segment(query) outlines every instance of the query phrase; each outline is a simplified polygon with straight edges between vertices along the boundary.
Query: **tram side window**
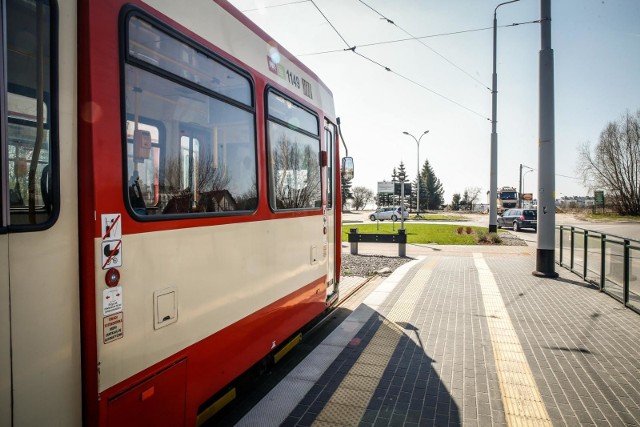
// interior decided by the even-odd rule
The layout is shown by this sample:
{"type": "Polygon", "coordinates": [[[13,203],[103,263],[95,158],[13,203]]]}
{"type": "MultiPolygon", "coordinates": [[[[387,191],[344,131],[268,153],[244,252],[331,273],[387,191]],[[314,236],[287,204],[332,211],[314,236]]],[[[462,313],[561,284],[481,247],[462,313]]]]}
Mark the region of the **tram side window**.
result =
{"type": "Polygon", "coordinates": [[[55,65],[51,45],[51,13],[49,1],[37,1],[9,0],[6,7],[7,73],[7,165],[10,221],[11,225],[32,225],[43,224],[49,221],[54,211],[54,201],[52,185],[52,160],[55,138],[54,126],[55,122],[55,109],[52,105],[52,87],[51,70],[55,65]]]}
{"type": "Polygon", "coordinates": [[[240,96],[249,85],[247,78],[229,68],[232,77],[226,81],[221,93],[210,91],[214,86],[195,84],[200,81],[213,82],[225,66],[199,52],[195,55],[192,47],[176,40],[168,42],[171,37],[135,16],[129,23],[129,64],[125,64],[125,84],[128,197],[133,212],[138,215],[217,213],[255,210],[257,206],[257,182],[256,151],[253,105],[250,93],[240,96]],[[161,69],[148,66],[151,60],[140,61],[136,52],[143,48],[148,57],[158,58],[157,64],[161,69]],[[150,36],[159,36],[163,43],[149,43],[150,36]],[[196,58],[187,65],[184,61],[189,56],[196,58]]]}
{"type": "Polygon", "coordinates": [[[322,206],[321,201],[320,144],[317,117],[286,98],[273,92],[268,92],[268,138],[270,162],[269,168],[270,190],[270,202],[272,210],[296,210],[318,208],[322,206]]]}

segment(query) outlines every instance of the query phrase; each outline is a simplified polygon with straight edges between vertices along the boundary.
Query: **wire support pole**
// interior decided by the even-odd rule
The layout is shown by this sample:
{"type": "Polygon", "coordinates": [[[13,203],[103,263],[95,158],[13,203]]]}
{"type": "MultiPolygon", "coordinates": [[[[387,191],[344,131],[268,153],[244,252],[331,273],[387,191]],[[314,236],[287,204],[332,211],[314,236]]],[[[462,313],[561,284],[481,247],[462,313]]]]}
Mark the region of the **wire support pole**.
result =
{"type": "MultiPolygon", "coordinates": [[[[422,137],[429,133],[429,130],[425,130],[419,138],[417,138],[404,130],[403,134],[410,136],[414,139],[417,145],[417,173],[416,200],[417,201],[416,208],[416,218],[420,218],[420,169],[419,148],[419,144],[422,137]]],[[[428,205],[427,208],[428,211],[428,205]]]]}
{"type": "Polygon", "coordinates": [[[490,157],[490,191],[489,214],[489,232],[497,232],[497,178],[498,148],[497,121],[497,30],[497,9],[501,6],[519,1],[520,0],[513,0],[498,4],[494,10],[493,27],[493,55],[492,92],[492,117],[491,121],[492,125],[490,157]]]}

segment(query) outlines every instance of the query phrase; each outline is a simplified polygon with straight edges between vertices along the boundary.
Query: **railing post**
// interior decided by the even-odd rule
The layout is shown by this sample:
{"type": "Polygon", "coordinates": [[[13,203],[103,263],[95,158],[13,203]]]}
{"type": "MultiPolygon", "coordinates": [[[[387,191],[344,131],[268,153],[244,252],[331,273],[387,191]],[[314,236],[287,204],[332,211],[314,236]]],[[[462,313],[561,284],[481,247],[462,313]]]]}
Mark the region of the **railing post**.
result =
{"type": "Polygon", "coordinates": [[[606,281],[605,279],[606,269],[606,235],[602,234],[601,235],[601,261],[600,284],[600,289],[601,293],[604,289],[606,281]]]}
{"type": "MultiPolygon", "coordinates": [[[[358,255],[358,242],[356,241],[351,241],[350,244],[350,253],[353,255],[358,255]]],[[[356,228],[351,228],[350,230],[350,234],[356,234],[358,233],[358,229],[356,228]]]]}
{"type": "Polygon", "coordinates": [[[629,303],[630,271],[630,241],[626,239],[624,241],[624,248],[623,271],[624,295],[624,301],[625,307],[629,303]]]}
{"type": "Polygon", "coordinates": [[[583,258],[584,262],[583,271],[583,279],[586,280],[587,276],[587,268],[588,260],[587,262],[588,250],[588,230],[584,229],[584,247],[583,258]]]}
{"type": "Polygon", "coordinates": [[[560,231],[559,238],[559,265],[562,266],[563,266],[563,231],[564,226],[562,225],[559,226],[560,231]]]}
{"type": "Polygon", "coordinates": [[[571,230],[570,239],[570,270],[574,272],[574,252],[575,244],[574,239],[575,241],[575,237],[574,233],[575,229],[573,226],[569,229],[571,230]]]}

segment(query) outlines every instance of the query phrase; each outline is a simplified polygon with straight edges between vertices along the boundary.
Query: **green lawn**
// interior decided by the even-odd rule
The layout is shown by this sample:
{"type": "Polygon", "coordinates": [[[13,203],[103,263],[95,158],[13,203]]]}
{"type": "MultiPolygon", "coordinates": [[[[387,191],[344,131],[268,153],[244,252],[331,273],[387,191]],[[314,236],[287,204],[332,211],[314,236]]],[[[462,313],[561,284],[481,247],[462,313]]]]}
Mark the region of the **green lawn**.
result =
{"type": "MultiPolygon", "coordinates": [[[[478,237],[482,235],[487,235],[485,227],[474,227],[444,224],[405,223],[405,229],[408,237],[407,239],[408,243],[413,243],[426,244],[433,243],[443,245],[474,245],[478,244],[478,237]],[[471,229],[471,234],[467,234],[467,229],[471,229]],[[462,229],[462,234],[458,233],[458,229],[462,229]]],[[[385,224],[351,224],[342,226],[343,238],[344,243],[348,241],[347,234],[351,228],[357,228],[359,233],[382,234],[397,234],[400,224],[396,223],[394,231],[392,222],[385,224]]]]}

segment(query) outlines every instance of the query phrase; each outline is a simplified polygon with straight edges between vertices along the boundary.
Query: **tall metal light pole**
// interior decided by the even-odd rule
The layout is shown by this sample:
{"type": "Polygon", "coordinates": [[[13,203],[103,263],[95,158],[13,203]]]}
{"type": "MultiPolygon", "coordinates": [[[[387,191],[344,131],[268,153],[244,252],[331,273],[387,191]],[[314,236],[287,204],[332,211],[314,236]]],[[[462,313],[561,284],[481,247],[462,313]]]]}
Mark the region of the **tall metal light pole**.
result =
{"type": "Polygon", "coordinates": [[[536,270],[532,273],[537,276],[554,278],[558,276],[555,270],[555,147],[554,96],[554,55],[551,46],[551,0],[541,0],[541,49],[539,53],[539,130],[538,153],[538,213],[536,270]]]}
{"type": "Polygon", "coordinates": [[[520,1],[518,0],[512,0],[500,4],[494,9],[493,30],[493,63],[492,86],[492,119],[491,150],[490,173],[490,199],[489,222],[489,232],[497,232],[497,145],[497,100],[497,80],[496,61],[497,33],[497,9],[503,5],[520,1]]]}
{"type": "Polygon", "coordinates": [[[524,190],[523,173],[522,174],[523,168],[525,168],[529,169],[529,170],[525,172],[525,174],[534,170],[534,169],[525,165],[521,164],[520,163],[519,175],[520,179],[519,186],[519,200],[518,207],[521,208],[523,207],[523,202],[522,195],[524,190]]]}
{"type": "Polygon", "coordinates": [[[419,143],[423,136],[430,132],[429,130],[425,130],[418,140],[416,137],[409,133],[404,130],[403,134],[410,136],[416,141],[417,147],[417,193],[416,218],[420,218],[420,195],[419,197],[420,189],[420,172],[419,149],[419,143]]]}

